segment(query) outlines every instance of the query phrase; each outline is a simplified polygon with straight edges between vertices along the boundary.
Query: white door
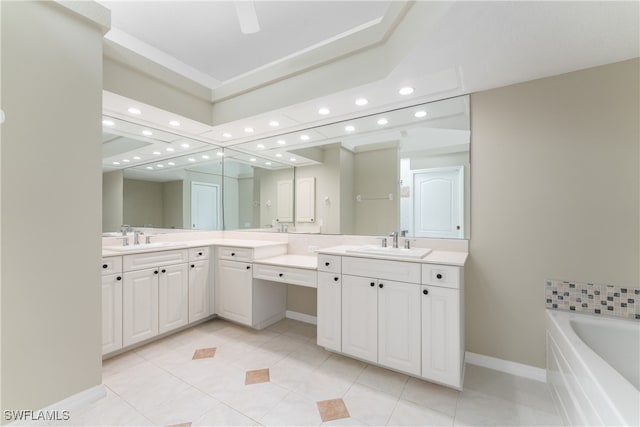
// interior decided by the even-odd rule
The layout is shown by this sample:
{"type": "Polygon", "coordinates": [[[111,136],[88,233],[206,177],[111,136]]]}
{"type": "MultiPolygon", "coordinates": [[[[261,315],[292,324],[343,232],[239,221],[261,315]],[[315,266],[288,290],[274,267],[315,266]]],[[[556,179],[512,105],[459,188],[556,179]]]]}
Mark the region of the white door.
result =
{"type": "Polygon", "coordinates": [[[219,185],[206,183],[191,182],[191,221],[193,229],[208,230],[216,230],[220,229],[220,190],[219,185]]]}
{"type": "Polygon", "coordinates": [[[461,387],[461,354],[460,315],[460,290],[433,286],[422,286],[421,304],[422,318],[422,376],[427,379],[457,387],[461,387]]]}
{"type": "Polygon", "coordinates": [[[218,314],[222,317],[250,326],[252,325],[252,277],[251,264],[249,263],[221,260],[218,265],[219,267],[219,276],[217,301],[218,307],[218,314]]]}
{"type": "Polygon", "coordinates": [[[159,332],[160,334],[188,324],[188,264],[178,264],[160,268],[159,281],[158,285],[159,293],[159,332]]]}
{"type": "Polygon", "coordinates": [[[463,166],[458,167],[429,169],[413,172],[413,192],[414,196],[413,203],[413,235],[417,237],[464,238],[464,204],[463,197],[464,191],[463,166]]]}
{"type": "Polygon", "coordinates": [[[293,184],[293,180],[283,180],[277,182],[276,219],[277,221],[283,223],[290,223],[294,221],[293,214],[293,197],[294,193],[293,184]]]}
{"type": "Polygon", "coordinates": [[[420,286],[416,284],[379,280],[378,289],[378,334],[379,346],[378,363],[391,368],[417,375],[421,373],[421,339],[420,318],[421,314],[420,295],[420,286]]]}
{"type": "Polygon", "coordinates": [[[318,272],[317,285],[317,344],[329,349],[340,352],[341,348],[342,299],[341,278],[340,274],[324,272],[318,272]]]}
{"type": "Polygon", "coordinates": [[[205,260],[191,262],[189,266],[189,323],[199,320],[208,316],[209,312],[209,261],[205,260]]]}
{"type": "Polygon", "coordinates": [[[102,277],[102,353],[103,355],[122,348],[122,275],[118,274],[116,275],[108,275],[102,277]]]}
{"type": "Polygon", "coordinates": [[[311,223],[315,222],[315,203],[316,199],[315,192],[315,179],[313,176],[308,178],[301,178],[296,181],[296,195],[295,199],[296,211],[296,222],[306,222],[311,223]]]}
{"type": "Polygon", "coordinates": [[[127,346],[153,337],[158,335],[158,269],[157,268],[124,273],[123,294],[123,346],[127,346]]]}
{"type": "Polygon", "coordinates": [[[355,276],[343,275],[342,294],[342,352],[364,360],[377,362],[378,336],[378,303],[377,280],[355,276]]]}

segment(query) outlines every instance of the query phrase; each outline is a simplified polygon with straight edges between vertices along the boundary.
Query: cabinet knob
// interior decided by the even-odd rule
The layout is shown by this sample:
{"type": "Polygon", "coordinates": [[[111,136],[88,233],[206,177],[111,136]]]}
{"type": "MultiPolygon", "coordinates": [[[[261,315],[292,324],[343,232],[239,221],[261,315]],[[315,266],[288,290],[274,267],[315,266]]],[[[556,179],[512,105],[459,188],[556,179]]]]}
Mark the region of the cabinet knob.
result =
{"type": "Polygon", "coordinates": [[[201,256],[203,255],[203,252],[198,252],[198,255],[201,256]]]}
{"type": "Polygon", "coordinates": [[[231,254],[231,256],[235,256],[236,255],[233,251],[231,254]]]}
{"type": "Polygon", "coordinates": [[[158,270],[154,270],[154,274],[158,274],[159,273],[158,270]]]}
{"type": "Polygon", "coordinates": [[[325,262],[325,266],[327,266],[327,268],[330,264],[330,262],[325,262]]]}
{"type": "Polygon", "coordinates": [[[104,269],[108,268],[108,265],[107,264],[103,264],[102,267],[104,269]]]}
{"type": "Polygon", "coordinates": [[[438,273],[436,276],[437,279],[442,279],[442,274],[438,273]]]}
{"type": "Polygon", "coordinates": [[[166,269],[162,269],[161,271],[162,273],[166,273],[166,269]]]}
{"type": "Polygon", "coordinates": [[[383,288],[383,284],[381,282],[379,285],[379,288],[383,288]]]}
{"type": "Polygon", "coordinates": [[[282,277],[283,275],[283,273],[279,273],[279,277],[282,277]]]}
{"type": "Polygon", "coordinates": [[[251,267],[250,266],[246,266],[246,268],[248,271],[251,267]]]}
{"type": "Polygon", "coordinates": [[[370,285],[372,287],[376,286],[375,285],[375,282],[371,282],[370,285]]]}
{"type": "Polygon", "coordinates": [[[122,279],[122,277],[121,276],[117,276],[116,280],[119,281],[123,280],[122,279]]]}
{"type": "Polygon", "coordinates": [[[191,264],[191,268],[195,268],[195,265],[193,264],[191,264]]]}
{"type": "Polygon", "coordinates": [[[334,281],[337,281],[335,282],[339,281],[339,277],[334,277],[334,281]]]}
{"type": "Polygon", "coordinates": [[[429,291],[426,289],[424,289],[423,292],[424,295],[428,295],[429,291]]]}

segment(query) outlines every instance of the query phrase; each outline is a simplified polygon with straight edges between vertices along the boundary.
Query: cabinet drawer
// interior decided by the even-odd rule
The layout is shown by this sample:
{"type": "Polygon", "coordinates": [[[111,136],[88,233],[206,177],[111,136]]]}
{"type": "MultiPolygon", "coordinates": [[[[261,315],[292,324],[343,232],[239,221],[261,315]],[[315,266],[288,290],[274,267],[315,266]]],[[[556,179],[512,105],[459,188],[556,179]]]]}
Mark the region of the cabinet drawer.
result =
{"type": "Polygon", "coordinates": [[[102,259],[101,267],[102,275],[107,275],[114,274],[122,272],[122,256],[116,256],[114,257],[106,257],[102,259]]]}
{"type": "Polygon", "coordinates": [[[189,261],[194,261],[202,259],[208,259],[209,257],[209,247],[199,247],[197,248],[193,248],[189,249],[189,256],[188,254],[189,261]]]}
{"type": "Polygon", "coordinates": [[[168,265],[182,263],[186,263],[188,260],[188,250],[186,249],[181,250],[163,251],[123,256],[123,263],[124,271],[129,271],[168,265]]]}
{"type": "Polygon", "coordinates": [[[432,285],[450,288],[459,289],[461,281],[460,280],[460,267],[440,265],[430,264],[422,264],[422,284],[432,285]]]}
{"type": "Polygon", "coordinates": [[[247,248],[221,247],[218,250],[218,255],[220,259],[235,260],[233,261],[253,262],[253,249],[247,248]]]}
{"type": "Polygon", "coordinates": [[[317,271],[304,269],[258,264],[254,264],[253,275],[254,278],[280,282],[290,284],[316,288],[317,286],[317,271]]]}
{"type": "Polygon", "coordinates": [[[342,257],[342,273],[357,276],[367,277],[420,284],[420,264],[408,262],[352,257],[342,257]]]}
{"type": "Polygon", "coordinates": [[[321,271],[337,273],[341,273],[341,263],[342,257],[340,256],[319,254],[318,257],[318,270],[321,271]]]}

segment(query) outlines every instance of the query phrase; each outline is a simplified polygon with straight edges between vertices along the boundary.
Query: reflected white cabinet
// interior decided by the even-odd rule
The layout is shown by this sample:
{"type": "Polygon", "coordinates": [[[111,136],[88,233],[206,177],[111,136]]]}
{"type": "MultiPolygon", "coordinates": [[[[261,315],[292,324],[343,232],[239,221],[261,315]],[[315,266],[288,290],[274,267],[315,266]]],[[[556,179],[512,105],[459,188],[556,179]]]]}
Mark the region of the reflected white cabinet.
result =
{"type": "Polygon", "coordinates": [[[159,325],[158,329],[160,334],[167,332],[185,325],[188,323],[188,289],[189,284],[187,264],[178,264],[159,268],[158,281],[158,294],[159,308],[158,312],[159,320],[159,325]]]}
{"type": "Polygon", "coordinates": [[[341,341],[342,315],[342,283],[341,274],[319,271],[317,279],[317,344],[331,350],[340,352],[342,345],[341,341]]]}
{"type": "Polygon", "coordinates": [[[315,204],[316,200],[315,189],[315,177],[309,177],[307,178],[301,178],[296,181],[296,195],[295,199],[296,211],[296,223],[311,223],[315,222],[315,204]]]}
{"type": "Polygon", "coordinates": [[[378,302],[377,281],[373,279],[347,275],[343,275],[342,294],[342,352],[358,358],[376,363],[378,351],[378,335],[377,331],[378,313],[378,302]]]}
{"type": "Polygon", "coordinates": [[[223,260],[219,260],[218,265],[218,284],[217,286],[218,294],[216,299],[218,307],[217,312],[220,316],[252,327],[252,263],[223,260]]]}
{"type": "Polygon", "coordinates": [[[157,268],[126,272],[123,283],[123,346],[131,345],[153,337],[158,334],[158,276],[159,272],[157,268]]]}
{"type": "Polygon", "coordinates": [[[191,323],[209,316],[209,304],[210,300],[209,291],[210,286],[209,283],[209,262],[206,260],[190,261],[189,268],[189,306],[188,321],[191,323]]]}
{"type": "Polygon", "coordinates": [[[277,191],[276,210],[276,221],[283,223],[290,223],[294,221],[293,212],[293,197],[294,193],[293,184],[293,180],[283,180],[277,182],[276,193],[277,191]]]}
{"type": "Polygon", "coordinates": [[[122,274],[107,275],[102,277],[102,355],[121,349],[123,345],[122,336],[122,274]]]}

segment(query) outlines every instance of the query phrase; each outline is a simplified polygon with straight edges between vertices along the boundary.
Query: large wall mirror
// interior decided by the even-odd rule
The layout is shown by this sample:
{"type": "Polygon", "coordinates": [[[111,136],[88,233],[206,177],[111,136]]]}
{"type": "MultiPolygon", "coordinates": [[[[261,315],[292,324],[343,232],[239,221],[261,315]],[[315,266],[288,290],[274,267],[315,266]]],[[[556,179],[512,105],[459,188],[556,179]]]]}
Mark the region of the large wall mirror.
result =
{"type": "Polygon", "coordinates": [[[445,238],[469,238],[470,198],[470,121],[468,95],[445,100],[403,108],[221,148],[209,143],[105,117],[103,144],[103,170],[104,232],[114,232],[123,224],[161,228],[251,230],[306,233],[384,235],[392,231],[403,231],[407,236],[445,238]]]}

